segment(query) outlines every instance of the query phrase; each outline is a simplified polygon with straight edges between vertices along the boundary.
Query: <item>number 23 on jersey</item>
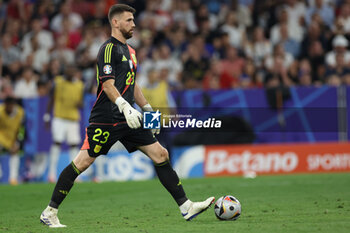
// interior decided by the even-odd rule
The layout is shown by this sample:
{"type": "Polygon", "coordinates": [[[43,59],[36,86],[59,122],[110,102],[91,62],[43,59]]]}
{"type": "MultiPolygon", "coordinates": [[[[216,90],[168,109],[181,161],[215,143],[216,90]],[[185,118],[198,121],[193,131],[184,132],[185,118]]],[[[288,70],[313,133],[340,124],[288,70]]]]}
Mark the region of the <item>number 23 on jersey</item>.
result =
{"type": "Polygon", "coordinates": [[[133,85],[135,81],[135,74],[132,70],[130,73],[130,70],[127,74],[126,85],[133,85]]]}

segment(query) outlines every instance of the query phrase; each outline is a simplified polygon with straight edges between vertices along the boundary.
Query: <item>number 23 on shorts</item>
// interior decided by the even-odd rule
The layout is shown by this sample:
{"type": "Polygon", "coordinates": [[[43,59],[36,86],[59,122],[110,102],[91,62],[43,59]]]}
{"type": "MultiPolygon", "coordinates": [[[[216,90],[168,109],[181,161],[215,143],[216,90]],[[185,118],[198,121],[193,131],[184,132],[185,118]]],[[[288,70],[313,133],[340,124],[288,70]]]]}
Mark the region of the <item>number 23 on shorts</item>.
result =
{"type": "Polygon", "coordinates": [[[94,151],[96,153],[97,153],[101,150],[102,146],[103,145],[98,145],[101,144],[105,144],[107,142],[110,135],[111,134],[107,131],[102,132],[101,128],[97,128],[96,130],[95,128],[95,133],[92,139],[93,140],[99,143],[95,146],[94,151]]]}

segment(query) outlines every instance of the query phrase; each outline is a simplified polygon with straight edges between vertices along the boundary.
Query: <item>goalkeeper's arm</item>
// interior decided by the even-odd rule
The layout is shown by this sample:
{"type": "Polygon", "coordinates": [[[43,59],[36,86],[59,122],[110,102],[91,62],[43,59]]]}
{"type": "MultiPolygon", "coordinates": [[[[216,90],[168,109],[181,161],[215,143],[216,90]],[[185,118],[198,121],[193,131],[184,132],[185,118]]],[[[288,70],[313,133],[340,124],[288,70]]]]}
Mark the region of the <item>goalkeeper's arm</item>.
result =
{"type": "Polygon", "coordinates": [[[118,106],[120,112],[123,113],[126,119],[127,123],[130,128],[136,129],[140,127],[141,125],[142,114],[131,106],[120,94],[114,85],[115,81],[115,80],[111,79],[106,81],[103,84],[103,89],[106,94],[110,100],[118,106]]]}

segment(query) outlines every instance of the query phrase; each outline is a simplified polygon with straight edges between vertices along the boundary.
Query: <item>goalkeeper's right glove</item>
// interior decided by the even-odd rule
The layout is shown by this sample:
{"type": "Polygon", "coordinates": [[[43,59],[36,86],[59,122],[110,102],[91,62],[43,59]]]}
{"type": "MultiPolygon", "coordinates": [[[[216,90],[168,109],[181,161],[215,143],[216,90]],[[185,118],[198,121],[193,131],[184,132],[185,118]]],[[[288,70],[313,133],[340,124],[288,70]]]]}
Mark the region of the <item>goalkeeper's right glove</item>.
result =
{"type": "Polygon", "coordinates": [[[131,106],[123,97],[118,97],[115,102],[115,103],[118,107],[120,112],[123,113],[126,119],[128,126],[133,129],[137,129],[137,128],[141,127],[142,114],[131,106]]]}

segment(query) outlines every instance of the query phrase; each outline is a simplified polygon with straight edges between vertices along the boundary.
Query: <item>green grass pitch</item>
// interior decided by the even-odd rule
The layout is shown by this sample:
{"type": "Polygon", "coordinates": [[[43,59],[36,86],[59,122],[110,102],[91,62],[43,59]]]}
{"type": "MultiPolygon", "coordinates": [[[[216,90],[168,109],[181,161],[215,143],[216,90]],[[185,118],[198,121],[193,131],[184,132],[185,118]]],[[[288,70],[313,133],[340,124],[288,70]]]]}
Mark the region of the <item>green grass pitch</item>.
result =
{"type": "Polygon", "coordinates": [[[6,185],[0,185],[0,232],[32,233],[43,232],[130,232],[189,233],[198,232],[202,233],[209,232],[298,232],[350,232],[350,173],[345,173],[335,174],[266,176],[261,176],[254,179],[247,179],[235,177],[191,179],[181,180],[189,197],[194,201],[203,200],[213,194],[216,198],[226,194],[231,194],[237,197],[242,203],[242,216],[236,221],[217,221],[212,207],[190,222],[184,221],[174,201],[156,179],[150,181],[130,182],[83,183],[75,184],[69,195],[61,206],[59,213],[61,223],[68,225],[68,228],[50,229],[39,222],[39,215],[48,203],[54,184],[25,184],[14,187],[6,185]]]}

